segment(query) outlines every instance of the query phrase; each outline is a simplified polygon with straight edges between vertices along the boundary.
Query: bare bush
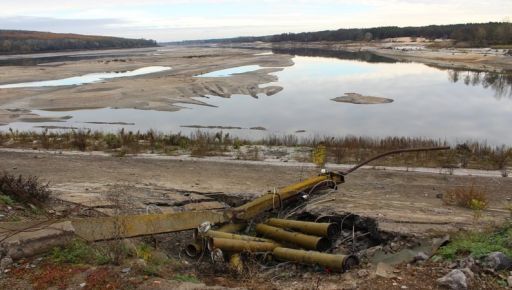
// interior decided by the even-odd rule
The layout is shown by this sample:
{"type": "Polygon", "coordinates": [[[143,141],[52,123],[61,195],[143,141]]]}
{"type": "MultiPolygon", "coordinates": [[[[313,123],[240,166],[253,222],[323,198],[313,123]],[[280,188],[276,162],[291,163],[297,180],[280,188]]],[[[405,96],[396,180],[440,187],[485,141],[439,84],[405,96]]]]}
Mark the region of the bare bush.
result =
{"type": "Polygon", "coordinates": [[[16,176],[4,172],[0,179],[0,192],[20,202],[36,204],[41,204],[45,202],[49,197],[51,192],[49,188],[49,183],[44,184],[39,181],[38,177],[34,176],[24,177],[22,175],[16,176]]]}

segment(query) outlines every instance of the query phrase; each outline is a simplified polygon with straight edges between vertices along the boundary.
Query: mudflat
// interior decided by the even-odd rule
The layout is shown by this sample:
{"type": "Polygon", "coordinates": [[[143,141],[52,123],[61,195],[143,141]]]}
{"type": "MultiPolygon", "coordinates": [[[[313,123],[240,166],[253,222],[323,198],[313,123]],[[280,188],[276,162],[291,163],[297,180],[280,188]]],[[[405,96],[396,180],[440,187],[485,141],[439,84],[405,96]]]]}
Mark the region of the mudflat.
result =
{"type": "MultiPolygon", "coordinates": [[[[131,206],[145,203],[155,195],[180,191],[193,192],[207,204],[194,204],[204,209],[219,206],[204,198],[222,194],[224,201],[227,197],[250,200],[274,188],[284,187],[319,173],[317,168],[268,163],[226,162],[206,158],[200,161],[190,160],[172,160],[164,158],[134,157],[120,158],[91,153],[71,154],[57,154],[46,151],[28,151],[22,152],[0,151],[0,169],[25,176],[35,175],[46,181],[50,181],[54,196],[59,199],[96,206],[93,204],[99,200],[107,200],[112,192],[121,191],[131,206]]],[[[321,201],[311,202],[304,210],[316,215],[354,215],[378,221],[380,231],[419,236],[481,226],[483,221],[491,223],[502,223],[510,214],[507,206],[512,190],[512,178],[472,176],[457,176],[448,174],[408,172],[390,170],[362,169],[346,177],[346,183],[340,185],[338,189],[321,197],[321,201]],[[474,223],[474,212],[470,209],[447,205],[438,197],[449,189],[459,186],[468,186],[473,184],[488,190],[489,207],[482,214],[484,218],[478,223],[474,223]]],[[[159,210],[165,212],[172,209],[165,207],[159,210]]],[[[165,202],[172,203],[172,198],[165,202]]],[[[97,208],[103,210],[101,204],[97,208]]]]}
{"type": "Polygon", "coordinates": [[[0,70],[0,85],[36,81],[55,80],[95,73],[129,71],[152,66],[160,66],[171,67],[171,70],[137,76],[119,78],[83,85],[48,87],[0,89],[0,123],[8,123],[26,118],[37,118],[25,110],[39,109],[57,111],[114,107],[119,108],[131,108],[147,110],[172,111],[178,110],[181,104],[206,104],[194,98],[209,95],[229,98],[232,94],[243,94],[255,96],[261,94],[272,95],[283,89],[276,86],[262,86],[263,84],[276,81],[276,77],[270,73],[280,71],[284,67],[293,65],[292,57],[288,55],[257,55],[258,51],[242,49],[171,47],[101,52],[89,52],[89,54],[98,54],[99,58],[41,64],[33,66],[3,66],[0,70]],[[261,69],[227,77],[199,78],[194,76],[218,70],[247,65],[261,65],[261,69]],[[24,110],[20,113],[15,110],[24,110]]]}

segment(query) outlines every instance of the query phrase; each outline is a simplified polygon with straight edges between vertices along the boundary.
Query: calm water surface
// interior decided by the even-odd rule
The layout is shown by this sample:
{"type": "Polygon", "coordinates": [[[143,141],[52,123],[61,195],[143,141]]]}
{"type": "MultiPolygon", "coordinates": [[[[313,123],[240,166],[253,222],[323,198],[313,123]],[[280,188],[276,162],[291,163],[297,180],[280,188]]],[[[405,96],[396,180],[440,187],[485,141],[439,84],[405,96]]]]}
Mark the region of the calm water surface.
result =
{"type": "Polygon", "coordinates": [[[48,87],[61,86],[80,85],[98,82],[103,80],[117,78],[135,76],[153,73],[163,71],[170,70],[170,67],[158,66],[153,66],[149,67],[145,67],[131,71],[121,72],[90,73],[85,75],[54,80],[39,81],[19,83],[8,84],[0,85],[0,89],[14,88],[37,87],[48,87]]]}
{"type": "MultiPolygon", "coordinates": [[[[257,138],[273,134],[293,134],[298,130],[307,130],[297,136],[316,135],[338,136],[350,134],[360,136],[413,136],[445,139],[453,142],[471,139],[485,140],[493,144],[512,144],[512,136],[509,126],[512,122],[512,76],[499,74],[443,70],[416,63],[394,63],[388,59],[369,56],[345,59],[310,56],[294,56],[295,65],[276,73],[279,81],[261,86],[276,85],[284,87],[284,91],[272,96],[261,95],[257,98],[237,94],[229,98],[215,97],[197,98],[216,107],[183,104],[184,109],[176,112],[141,111],[129,109],[112,109],[84,110],[68,112],[35,112],[44,116],[57,116],[70,115],[74,117],[65,122],[51,123],[14,123],[0,128],[30,129],[36,126],[46,125],[83,127],[111,131],[116,131],[123,127],[127,130],[139,130],[156,129],[161,131],[188,132],[196,130],[180,127],[184,125],[221,126],[234,126],[246,128],[241,130],[224,130],[232,134],[250,138],[257,138]],[[331,100],[348,92],[394,99],[393,103],[373,105],[360,105],[335,102],[331,100]],[[136,123],[131,125],[84,124],[91,121],[136,123]],[[266,127],[268,131],[257,131],[247,129],[256,126],[266,127]]],[[[228,76],[233,73],[247,71],[247,66],[211,73],[203,76],[228,76]]],[[[249,70],[258,69],[258,66],[251,66],[249,70]]]]}

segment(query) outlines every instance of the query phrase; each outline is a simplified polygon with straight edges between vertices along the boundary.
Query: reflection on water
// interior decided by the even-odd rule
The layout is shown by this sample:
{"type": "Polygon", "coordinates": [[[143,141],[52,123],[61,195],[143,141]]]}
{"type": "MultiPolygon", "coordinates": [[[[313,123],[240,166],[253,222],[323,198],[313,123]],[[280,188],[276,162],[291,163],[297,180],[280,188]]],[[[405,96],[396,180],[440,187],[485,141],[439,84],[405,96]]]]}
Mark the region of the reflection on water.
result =
{"type": "Polygon", "coordinates": [[[0,59],[0,66],[31,66],[44,64],[64,62],[73,61],[87,60],[104,58],[109,57],[114,57],[118,58],[123,57],[129,57],[140,56],[143,54],[98,54],[96,55],[80,55],[58,56],[30,57],[24,56],[18,58],[0,59]]]}
{"type": "Polygon", "coordinates": [[[326,57],[342,59],[347,60],[354,60],[367,62],[372,63],[395,63],[399,61],[386,57],[377,55],[370,52],[366,51],[353,52],[340,50],[336,51],[332,50],[317,49],[311,48],[273,48],[271,52],[278,54],[289,54],[299,56],[326,57]]]}
{"type": "Polygon", "coordinates": [[[42,81],[29,82],[19,83],[0,85],[0,89],[15,88],[38,87],[68,86],[73,85],[79,85],[97,82],[107,79],[136,76],[169,70],[171,69],[170,67],[156,66],[151,66],[138,69],[132,71],[120,72],[93,73],[80,76],[67,78],[63,79],[42,81]]]}
{"type": "Polygon", "coordinates": [[[264,68],[258,65],[249,65],[247,66],[242,66],[225,69],[211,72],[204,74],[195,76],[198,77],[228,77],[234,74],[239,74],[253,71],[258,70],[264,68]]]}
{"type": "Polygon", "coordinates": [[[118,130],[123,127],[131,131],[152,129],[188,133],[197,129],[182,128],[181,125],[228,126],[247,128],[239,130],[227,130],[233,135],[249,138],[258,138],[273,134],[292,134],[300,130],[306,130],[300,136],[315,135],[343,136],[347,135],[385,137],[390,136],[403,136],[437,138],[454,142],[470,139],[486,140],[492,144],[512,143],[512,135],[508,125],[512,123],[512,98],[494,98],[497,88],[506,87],[511,82],[506,78],[497,78],[490,74],[480,73],[478,78],[466,73],[451,73],[454,77],[448,80],[445,71],[417,63],[364,62],[360,60],[334,58],[297,56],[292,59],[295,64],[275,73],[279,81],[262,86],[277,85],[285,89],[271,96],[260,94],[257,99],[250,96],[238,95],[227,98],[211,96],[197,99],[206,102],[212,106],[184,104],[185,109],[175,112],[142,111],[131,109],[113,109],[83,110],[68,112],[34,112],[42,115],[60,116],[69,115],[74,118],[57,123],[14,123],[0,128],[5,131],[9,128],[30,129],[35,126],[48,125],[92,128],[102,130],[118,130]],[[330,100],[349,92],[394,99],[393,103],[382,105],[361,105],[334,102],[330,100]],[[86,122],[96,122],[135,123],[131,125],[86,124],[86,122]],[[253,127],[264,127],[269,131],[258,131],[246,129],[253,127]]]}
{"type": "Polygon", "coordinates": [[[505,97],[512,98],[512,71],[505,72],[501,73],[494,72],[472,71],[448,70],[448,76],[449,80],[455,83],[462,82],[466,85],[477,86],[481,86],[485,88],[491,88],[495,92],[494,96],[498,99],[505,97]]]}

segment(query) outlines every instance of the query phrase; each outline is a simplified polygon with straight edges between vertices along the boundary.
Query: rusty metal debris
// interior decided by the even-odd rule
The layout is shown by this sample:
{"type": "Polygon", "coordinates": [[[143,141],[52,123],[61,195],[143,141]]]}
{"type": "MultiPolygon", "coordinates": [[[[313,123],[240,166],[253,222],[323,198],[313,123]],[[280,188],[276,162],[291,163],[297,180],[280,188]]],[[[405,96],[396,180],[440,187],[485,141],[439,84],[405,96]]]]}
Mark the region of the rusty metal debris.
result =
{"type": "MultiPolygon", "coordinates": [[[[273,210],[281,211],[288,205],[306,202],[310,196],[325,188],[335,188],[345,180],[345,176],[374,160],[393,154],[424,151],[445,150],[450,147],[403,149],[384,153],[369,159],[343,172],[323,172],[319,175],[277,190],[271,191],[241,206],[221,211],[187,211],[175,213],[108,217],[70,220],[75,235],[90,241],[94,241],[133,237],[190,230],[195,230],[193,239],[185,248],[186,254],[191,257],[201,257],[207,250],[214,261],[229,261],[231,267],[237,271],[243,271],[243,260],[240,254],[246,252],[259,252],[270,253],[275,259],[305,264],[314,264],[338,271],[345,271],[358,264],[357,256],[321,253],[330,249],[332,240],[338,236],[341,229],[338,224],[271,218],[265,220],[267,212],[273,210]],[[246,227],[265,237],[251,236],[243,233],[246,227]],[[254,228],[247,226],[261,221],[254,228]]],[[[9,231],[9,225],[1,225],[6,230],[0,231],[0,238],[10,237],[31,229],[29,227],[22,231],[9,231]]]]}
{"type": "Polygon", "coordinates": [[[326,267],[332,270],[339,271],[344,271],[348,270],[352,267],[357,265],[359,262],[357,257],[352,255],[338,255],[323,253],[312,251],[308,251],[293,249],[284,248],[278,247],[273,250],[273,255],[278,259],[286,261],[291,261],[304,264],[314,264],[326,267]]]}
{"type": "Polygon", "coordinates": [[[325,251],[329,248],[331,243],[327,238],[308,235],[300,233],[288,231],[283,229],[270,226],[263,224],[258,224],[255,229],[259,233],[266,237],[296,245],[297,245],[305,249],[321,251],[325,251]]]}
{"type": "Polygon", "coordinates": [[[286,228],[292,230],[302,232],[302,233],[330,238],[334,238],[340,231],[339,226],[335,223],[322,223],[312,222],[293,220],[270,218],[265,223],[271,226],[282,228],[286,228]]]}

